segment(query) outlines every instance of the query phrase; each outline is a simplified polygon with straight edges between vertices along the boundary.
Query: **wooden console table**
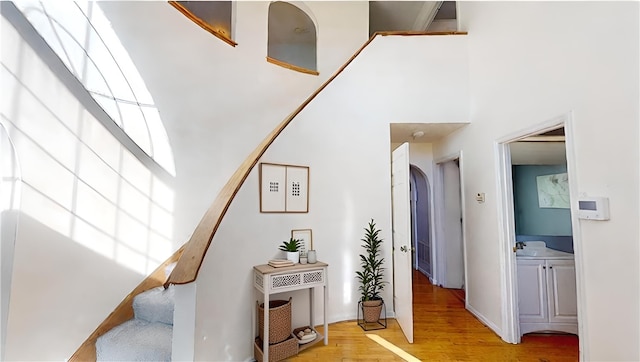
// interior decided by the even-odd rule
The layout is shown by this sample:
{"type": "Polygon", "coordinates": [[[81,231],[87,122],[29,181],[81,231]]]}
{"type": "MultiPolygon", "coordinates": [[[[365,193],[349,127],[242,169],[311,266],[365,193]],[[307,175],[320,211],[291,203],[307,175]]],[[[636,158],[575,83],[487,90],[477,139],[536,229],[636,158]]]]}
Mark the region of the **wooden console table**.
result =
{"type": "MultiPolygon", "coordinates": [[[[272,267],[267,264],[254,266],[254,287],[264,294],[264,317],[263,344],[262,349],[263,357],[263,361],[269,361],[269,300],[271,294],[293,291],[303,289],[309,289],[310,317],[310,325],[313,329],[315,325],[314,311],[315,311],[313,290],[317,287],[323,287],[323,302],[324,336],[316,331],[317,336],[314,341],[300,345],[299,351],[304,350],[324,338],[324,344],[328,345],[328,332],[327,313],[326,308],[328,300],[327,291],[327,270],[328,264],[321,262],[317,262],[313,264],[296,264],[292,266],[276,268],[272,267]]],[[[255,308],[253,308],[253,328],[254,332],[257,330],[256,323],[257,318],[255,308]]]]}

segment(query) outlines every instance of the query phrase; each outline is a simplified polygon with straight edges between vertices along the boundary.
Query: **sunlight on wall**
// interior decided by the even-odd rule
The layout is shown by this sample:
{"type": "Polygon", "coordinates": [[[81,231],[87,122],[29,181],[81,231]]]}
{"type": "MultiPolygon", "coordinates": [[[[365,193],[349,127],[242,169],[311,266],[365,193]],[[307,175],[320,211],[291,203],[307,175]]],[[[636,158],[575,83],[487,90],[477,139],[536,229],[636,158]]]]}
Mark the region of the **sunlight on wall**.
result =
{"type": "Polygon", "coordinates": [[[43,2],[32,0],[22,0],[15,3],[18,7],[73,74],[84,86],[96,101],[120,128],[147,154],[172,175],[175,176],[175,166],[167,135],[152,97],[138,71],[97,3],[86,1],[55,1],[43,2]]]}
{"type": "Polygon", "coordinates": [[[21,211],[68,238],[143,275],[149,274],[172,253],[174,191],[157,177],[94,118],[26,43],[12,26],[2,21],[2,66],[0,70],[2,96],[0,100],[0,120],[6,127],[15,146],[22,170],[22,194],[21,211]]]}
{"type": "Polygon", "coordinates": [[[0,212],[19,209],[20,193],[20,184],[21,178],[19,165],[15,153],[14,147],[11,143],[8,133],[5,127],[0,122],[0,208],[0,212]]]}
{"type": "MultiPolygon", "coordinates": [[[[343,254],[343,270],[345,270],[345,274],[342,278],[343,284],[343,293],[344,297],[343,304],[349,306],[352,302],[352,297],[354,285],[352,284],[355,279],[355,274],[354,270],[359,270],[359,265],[354,265],[353,256],[351,253],[346,251],[352,249],[346,248],[343,254]]],[[[344,228],[344,240],[350,241],[354,239],[355,235],[352,234],[354,218],[354,211],[355,207],[352,195],[345,193],[344,198],[345,221],[344,228]]]]}

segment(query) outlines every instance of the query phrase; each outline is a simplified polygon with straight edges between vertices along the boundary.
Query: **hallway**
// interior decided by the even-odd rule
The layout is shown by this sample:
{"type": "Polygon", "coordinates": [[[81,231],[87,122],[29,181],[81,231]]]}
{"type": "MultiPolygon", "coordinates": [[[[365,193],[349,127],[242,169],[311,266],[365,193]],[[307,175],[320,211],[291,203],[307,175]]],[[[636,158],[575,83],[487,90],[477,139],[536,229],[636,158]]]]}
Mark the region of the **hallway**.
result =
{"type": "Polygon", "coordinates": [[[464,304],[452,291],[431,285],[426,277],[415,270],[413,275],[414,311],[414,337],[416,342],[412,345],[407,343],[395,319],[389,319],[387,329],[365,332],[353,321],[340,322],[329,325],[329,345],[317,344],[294,357],[289,361],[403,361],[398,356],[387,350],[365,336],[366,332],[376,334],[423,361],[578,361],[578,337],[571,335],[530,335],[523,337],[523,343],[516,345],[506,343],[464,309],[464,304]]]}

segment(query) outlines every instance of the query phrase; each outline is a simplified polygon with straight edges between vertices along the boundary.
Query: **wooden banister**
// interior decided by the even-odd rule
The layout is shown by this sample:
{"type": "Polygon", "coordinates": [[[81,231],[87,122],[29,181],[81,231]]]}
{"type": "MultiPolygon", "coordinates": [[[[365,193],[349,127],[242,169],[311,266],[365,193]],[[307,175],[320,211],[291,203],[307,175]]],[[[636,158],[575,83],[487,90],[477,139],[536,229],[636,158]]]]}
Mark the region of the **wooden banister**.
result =
{"type": "Polygon", "coordinates": [[[234,197],[260,158],[268,148],[293,119],[323,90],[368,46],[377,35],[397,35],[402,36],[425,35],[466,35],[466,32],[376,32],[326,81],[270,133],[244,161],[227,182],[203,217],[186,245],[185,251],[165,284],[183,284],[192,282],[196,279],[205,255],[216,232],[234,197]]]}
{"type": "Polygon", "coordinates": [[[95,343],[99,336],[103,335],[114,327],[134,317],[133,304],[133,299],[136,295],[153,288],[163,285],[166,279],[165,272],[166,267],[172,263],[178,261],[184,250],[185,246],[183,246],[157,268],[146,278],[131,292],[124,299],[94,331],[83,343],[69,359],[70,362],[91,361],[96,361],[96,350],[95,343]]]}
{"type": "Polygon", "coordinates": [[[188,241],[134,289],[95,330],[68,360],[72,362],[89,361],[96,361],[96,354],[95,343],[98,337],[104,334],[114,327],[128,320],[133,318],[133,297],[145,291],[161,285],[167,287],[171,284],[184,284],[192,282],[196,279],[203,260],[214,236],[225,214],[233,199],[255,165],[263,154],[292,120],[354,60],[373,40],[378,35],[384,36],[391,35],[403,36],[424,35],[466,35],[466,32],[376,32],[326,81],[295,110],[270,133],[263,140],[245,160],[230,178],[218,195],[199,223],[188,241]],[[169,264],[178,261],[169,277],[165,280],[164,275],[165,269],[169,264]]]}

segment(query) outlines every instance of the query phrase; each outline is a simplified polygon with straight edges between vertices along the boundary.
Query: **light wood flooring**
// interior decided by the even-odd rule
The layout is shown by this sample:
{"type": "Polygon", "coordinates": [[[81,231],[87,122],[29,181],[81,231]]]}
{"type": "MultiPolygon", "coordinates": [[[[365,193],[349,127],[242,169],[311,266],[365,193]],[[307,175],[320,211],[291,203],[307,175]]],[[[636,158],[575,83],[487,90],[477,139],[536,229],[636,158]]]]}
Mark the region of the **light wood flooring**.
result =
{"type": "MultiPolygon", "coordinates": [[[[326,347],[321,342],[303,351],[288,361],[401,361],[404,360],[367,337],[366,333],[376,334],[404,350],[421,361],[531,361],[542,362],[578,360],[578,337],[573,335],[524,335],[521,344],[515,345],[504,342],[492,331],[465,309],[459,293],[431,285],[423,274],[415,271],[413,288],[414,304],[414,344],[408,344],[396,320],[388,318],[388,328],[365,332],[353,321],[340,322],[329,325],[329,343],[326,347]]],[[[322,333],[322,326],[317,329],[322,333]]]]}

